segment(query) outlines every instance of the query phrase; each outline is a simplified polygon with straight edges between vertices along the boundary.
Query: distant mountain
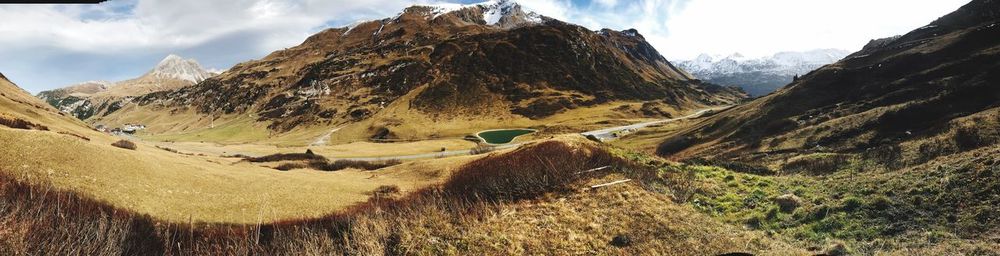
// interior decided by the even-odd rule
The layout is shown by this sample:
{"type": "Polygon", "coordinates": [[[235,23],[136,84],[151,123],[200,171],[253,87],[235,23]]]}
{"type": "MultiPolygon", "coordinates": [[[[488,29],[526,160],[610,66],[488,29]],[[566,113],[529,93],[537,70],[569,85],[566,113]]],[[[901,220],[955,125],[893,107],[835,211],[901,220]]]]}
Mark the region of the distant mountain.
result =
{"type": "Polygon", "coordinates": [[[184,59],[179,56],[171,54],[164,59],[151,71],[144,76],[149,76],[162,79],[175,79],[187,81],[194,83],[200,82],[214,75],[206,70],[194,59],[184,59]]]}
{"type": "Polygon", "coordinates": [[[768,57],[758,58],[746,58],[738,53],[727,56],[714,56],[703,54],[692,60],[679,61],[677,66],[698,78],[711,83],[730,86],[739,86],[753,96],[759,96],[768,94],[792,82],[794,76],[801,76],[824,65],[833,63],[847,56],[850,52],[837,49],[819,49],[805,52],[781,52],[768,57]]]}
{"type": "Polygon", "coordinates": [[[96,81],[85,82],[54,90],[40,92],[37,96],[63,112],[72,114],[83,121],[97,115],[107,115],[119,109],[134,97],[150,93],[176,89],[203,81],[215,74],[205,70],[198,62],[192,59],[184,59],[176,55],[171,54],[158,63],[152,70],[137,78],[118,82],[96,81]]]}
{"type": "MultiPolygon", "coordinates": [[[[636,30],[616,31],[608,30],[594,31],[537,14],[512,1],[502,0],[470,5],[411,6],[394,17],[356,23],[346,27],[328,29],[310,37],[298,46],[275,52],[262,59],[239,64],[220,75],[189,87],[145,95],[135,101],[141,106],[167,115],[171,110],[184,111],[192,109],[202,116],[254,117],[253,122],[263,123],[274,134],[302,127],[352,124],[337,133],[365,133],[364,137],[392,137],[394,133],[404,133],[408,136],[437,136],[440,122],[453,121],[473,130],[472,121],[496,126],[497,121],[482,121],[503,118],[540,119],[569,110],[622,100],[657,101],[659,105],[685,109],[737,101],[745,95],[734,89],[698,83],[663,58],[636,30]]],[[[136,120],[123,113],[118,120],[136,120]]]]}

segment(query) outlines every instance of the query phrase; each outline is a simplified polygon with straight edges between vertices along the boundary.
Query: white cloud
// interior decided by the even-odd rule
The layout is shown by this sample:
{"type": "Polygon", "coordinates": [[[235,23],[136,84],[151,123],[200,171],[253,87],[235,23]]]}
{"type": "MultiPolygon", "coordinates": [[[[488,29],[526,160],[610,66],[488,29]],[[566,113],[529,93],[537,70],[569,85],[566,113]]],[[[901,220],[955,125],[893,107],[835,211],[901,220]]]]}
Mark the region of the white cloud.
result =
{"type": "Polygon", "coordinates": [[[426,1],[388,0],[342,1],[310,0],[242,0],[220,1],[188,0],[157,1],[153,0],[116,0],[97,5],[0,5],[0,46],[0,71],[32,92],[59,87],[78,81],[102,79],[109,80],[129,78],[140,75],[168,53],[187,53],[185,57],[193,57],[212,67],[225,68],[236,63],[260,57],[276,50],[296,45],[328,24],[345,24],[358,19],[390,16],[410,5],[426,1]],[[95,62],[118,67],[95,66],[95,62]],[[140,59],[143,64],[131,66],[140,59]],[[66,66],[57,71],[53,66],[66,66]]]}
{"type": "Polygon", "coordinates": [[[685,10],[669,20],[670,34],[665,40],[656,43],[671,58],[691,58],[702,52],[714,54],[730,54],[736,52],[749,56],[769,55],[779,51],[798,50],[808,50],[820,48],[839,48],[853,51],[858,50],[871,39],[887,37],[907,32],[925,25],[965,4],[969,0],[840,0],[836,1],[814,0],[767,0],[747,1],[725,0],[698,0],[690,3],[685,10]]]}

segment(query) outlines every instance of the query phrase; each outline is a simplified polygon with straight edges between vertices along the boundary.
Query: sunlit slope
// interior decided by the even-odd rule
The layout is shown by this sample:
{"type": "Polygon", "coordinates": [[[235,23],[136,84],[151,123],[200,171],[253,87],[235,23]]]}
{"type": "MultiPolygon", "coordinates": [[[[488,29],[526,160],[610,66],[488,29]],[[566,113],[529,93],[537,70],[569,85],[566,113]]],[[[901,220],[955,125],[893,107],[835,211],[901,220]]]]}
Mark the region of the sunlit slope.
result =
{"type": "Polygon", "coordinates": [[[6,80],[0,80],[3,95],[0,99],[0,115],[12,117],[43,126],[47,129],[15,129],[0,125],[0,172],[33,182],[50,183],[59,188],[69,189],[114,205],[167,220],[249,223],[287,219],[319,216],[368,199],[368,192],[381,185],[397,185],[405,191],[439,179],[455,161],[464,161],[463,158],[438,160],[427,163],[410,163],[382,170],[377,174],[351,170],[328,172],[298,170],[285,172],[215,156],[192,156],[173,153],[140,142],[136,151],[110,146],[117,138],[94,131],[70,117],[63,116],[6,80]]]}
{"type": "Polygon", "coordinates": [[[925,26],[901,36],[873,41],[862,50],[837,63],[826,66],[810,73],[780,91],[720,114],[662,145],[660,154],[682,157],[701,155],[729,158],[749,158],[799,151],[854,153],[896,147],[890,151],[918,152],[898,158],[910,164],[918,164],[935,157],[993,144],[998,141],[996,112],[1000,98],[1000,14],[998,1],[977,0],[925,26]]]}

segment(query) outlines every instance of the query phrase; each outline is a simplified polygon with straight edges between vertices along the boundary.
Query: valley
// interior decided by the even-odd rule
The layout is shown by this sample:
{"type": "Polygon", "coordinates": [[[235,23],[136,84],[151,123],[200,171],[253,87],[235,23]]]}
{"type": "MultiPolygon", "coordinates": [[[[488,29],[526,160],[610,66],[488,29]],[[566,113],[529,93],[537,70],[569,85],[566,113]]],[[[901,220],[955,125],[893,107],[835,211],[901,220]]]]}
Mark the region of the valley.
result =
{"type": "Polygon", "coordinates": [[[735,55],[720,59],[704,56],[675,65],[661,54],[658,36],[645,36],[638,30],[594,29],[547,16],[536,5],[507,0],[467,4],[411,5],[392,16],[319,29],[299,43],[214,73],[194,60],[169,53],[143,75],[118,82],[90,81],[30,94],[16,77],[0,77],[0,255],[851,255],[1000,255],[1000,90],[1000,0],[976,0],[903,35],[872,41],[854,54],[834,49],[781,53],[754,61],[735,55]]]}

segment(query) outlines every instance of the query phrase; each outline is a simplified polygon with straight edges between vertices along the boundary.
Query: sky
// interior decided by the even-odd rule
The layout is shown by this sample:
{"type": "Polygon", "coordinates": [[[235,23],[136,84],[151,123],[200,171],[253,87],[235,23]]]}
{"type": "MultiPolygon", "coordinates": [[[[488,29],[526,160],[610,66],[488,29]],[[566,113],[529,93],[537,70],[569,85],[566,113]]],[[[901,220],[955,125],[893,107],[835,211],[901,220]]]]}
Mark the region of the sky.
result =
{"type": "MultiPolygon", "coordinates": [[[[240,62],[261,58],[271,52],[300,44],[308,36],[330,27],[341,27],[357,21],[391,17],[413,4],[477,3],[482,0],[112,0],[98,5],[0,5],[0,73],[32,93],[92,80],[120,81],[141,76],[169,53],[196,59],[207,68],[224,70],[240,62]]],[[[749,57],[767,56],[778,52],[833,48],[856,51],[871,39],[893,36],[921,27],[965,4],[967,0],[573,0],[518,0],[525,8],[547,16],[594,29],[609,28],[619,30],[635,28],[669,60],[691,59],[702,53],[721,55],[740,53],[749,57]]]]}

